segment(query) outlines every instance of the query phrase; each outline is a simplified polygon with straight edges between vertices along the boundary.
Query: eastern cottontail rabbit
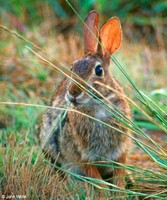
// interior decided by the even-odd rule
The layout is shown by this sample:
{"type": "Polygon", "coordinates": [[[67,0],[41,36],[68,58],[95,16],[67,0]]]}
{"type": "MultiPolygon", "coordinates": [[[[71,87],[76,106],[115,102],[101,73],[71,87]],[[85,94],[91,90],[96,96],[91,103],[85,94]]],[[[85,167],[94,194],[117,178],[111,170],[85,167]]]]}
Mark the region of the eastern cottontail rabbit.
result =
{"type": "Polygon", "coordinates": [[[53,107],[48,109],[43,116],[40,133],[40,137],[43,149],[55,161],[58,166],[69,168],[77,173],[81,173],[89,177],[101,179],[109,178],[113,177],[113,183],[120,187],[125,187],[124,170],[119,168],[112,168],[94,165],[96,163],[104,161],[110,165],[110,160],[122,163],[126,163],[127,152],[130,147],[129,130],[120,123],[118,118],[115,117],[118,110],[125,116],[130,119],[131,115],[130,109],[126,99],[122,88],[113,77],[109,69],[110,57],[120,46],[122,33],[119,19],[116,16],[110,19],[98,30],[98,15],[95,11],[91,11],[85,20],[84,31],[84,56],[80,59],[73,62],[72,67],[71,77],[73,80],[66,78],[61,81],[54,94],[51,100],[51,106],[53,107]],[[76,111],[69,111],[65,114],[56,108],[65,108],[69,103],[69,108],[75,109],[76,111]],[[93,119],[87,116],[95,117],[97,120],[93,119]],[[101,44],[97,43],[99,39],[101,44]],[[119,132],[120,129],[124,134],[119,132]]]}

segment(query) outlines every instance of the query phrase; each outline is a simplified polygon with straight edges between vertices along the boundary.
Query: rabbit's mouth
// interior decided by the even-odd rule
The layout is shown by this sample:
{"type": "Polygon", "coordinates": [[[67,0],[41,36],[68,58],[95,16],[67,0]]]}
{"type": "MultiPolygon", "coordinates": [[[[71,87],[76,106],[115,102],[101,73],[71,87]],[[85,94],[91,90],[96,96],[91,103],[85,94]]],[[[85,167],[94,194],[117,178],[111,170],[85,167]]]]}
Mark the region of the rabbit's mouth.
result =
{"type": "Polygon", "coordinates": [[[89,99],[87,95],[87,98],[85,94],[83,93],[85,92],[81,92],[78,96],[74,96],[69,93],[69,91],[67,91],[65,95],[65,100],[69,103],[71,103],[76,106],[76,105],[80,104],[84,104],[88,103],[89,99]]]}

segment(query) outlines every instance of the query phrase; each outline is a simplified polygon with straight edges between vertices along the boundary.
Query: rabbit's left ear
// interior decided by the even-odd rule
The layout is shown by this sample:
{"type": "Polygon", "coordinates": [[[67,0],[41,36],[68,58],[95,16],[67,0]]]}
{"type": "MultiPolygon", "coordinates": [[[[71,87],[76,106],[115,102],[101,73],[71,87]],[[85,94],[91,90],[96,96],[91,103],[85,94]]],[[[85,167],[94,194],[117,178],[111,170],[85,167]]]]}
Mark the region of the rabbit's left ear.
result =
{"type": "Polygon", "coordinates": [[[102,45],[101,47],[99,43],[98,49],[99,53],[101,53],[104,57],[108,57],[108,52],[111,55],[119,48],[121,43],[122,37],[122,31],[120,21],[117,17],[113,17],[110,19],[101,27],[100,32],[99,38],[101,43],[102,43],[102,45]]]}

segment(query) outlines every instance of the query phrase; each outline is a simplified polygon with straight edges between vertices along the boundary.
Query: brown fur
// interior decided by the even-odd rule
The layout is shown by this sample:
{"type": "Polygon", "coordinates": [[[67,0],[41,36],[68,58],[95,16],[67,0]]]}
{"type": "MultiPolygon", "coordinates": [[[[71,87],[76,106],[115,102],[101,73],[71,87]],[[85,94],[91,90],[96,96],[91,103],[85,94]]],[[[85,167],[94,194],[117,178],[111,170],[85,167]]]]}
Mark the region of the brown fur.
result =
{"type": "Polygon", "coordinates": [[[66,107],[69,102],[71,107],[77,111],[69,111],[60,124],[59,116],[62,116],[61,110],[53,109],[48,109],[43,116],[40,135],[42,147],[54,161],[57,159],[57,164],[69,169],[90,177],[102,179],[109,178],[114,175],[114,184],[120,187],[125,187],[125,170],[117,168],[99,167],[92,164],[103,161],[110,164],[110,160],[116,161],[122,163],[126,163],[127,153],[131,143],[130,138],[114,129],[86,116],[88,115],[97,119],[124,132],[125,134],[130,135],[130,131],[119,122],[115,116],[114,112],[115,112],[114,106],[124,115],[131,120],[131,114],[129,106],[122,88],[110,73],[109,66],[110,60],[107,51],[108,51],[110,55],[115,52],[115,50],[119,48],[121,39],[121,30],[119,20],[116,18],[112,18],[104,24],[98,32],[98,16],[96,12],[92,10],[89,14],[85,22],[89,28],[95,35],[96,37],[100,36],[99,40],[105,45],[106,50],[102,49],[95,39],[90,33],[87,27],[84,28],[84,38],[85,54],[83,58],[74,62],[72,66],[72,72],[71,77],[78,82],[74,82],[66,78],[62,80],[55,92],[51,100],[51,106],[55,107],[66,107]],[[102,66],[102,75],[96,75],[96,65],[102,66]],[[90,92],[94,94],[107,104],[100,103],[90,92]],[[102,82],[103,86],[99,84],[97,84],[102,82]],[[110,36],[106,34],[110,32],[110,36]],[[80,111],[83,115],[79,113],[80,111]]]}

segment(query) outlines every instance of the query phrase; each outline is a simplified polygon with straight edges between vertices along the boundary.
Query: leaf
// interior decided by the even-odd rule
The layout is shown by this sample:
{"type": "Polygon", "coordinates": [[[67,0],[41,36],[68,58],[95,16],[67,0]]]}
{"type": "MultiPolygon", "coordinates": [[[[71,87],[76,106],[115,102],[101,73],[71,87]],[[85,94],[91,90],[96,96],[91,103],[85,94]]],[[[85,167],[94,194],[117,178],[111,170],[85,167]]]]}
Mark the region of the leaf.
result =
{"type": "Polygon", "coordinates": [[[137,142],[137,143],[141,148],[142,149],[157,163],[161,165],[166,168],[167,168],[167,161],[161,158],[150,150],[142,145],[141,143],[137,142]]]}
{"type": "Polygon", "coordinates": [[[154,90],[151,92],[150,91],[150,95],[154,96],[155,95],[160,95],[161,97],[161,95],[165,97],[167,97],[167,88],[160,88],[162,89],[154,90]]]}
{"type": "Polygon", "coordinates": [[[144,128],[148,129],[149,130],[162,130],[154,124],[150,122],[138,121],[133,122],[138,126],[144,128]]]}
{"type": "Polygon", "coordinates": [[[56,1],[50,0],[49,1],[49,2],[52,7],[57,13],[60,17],[65,18],[69,17],[67,13],[68,12],[65,12],[61,5],[59,5],[61,4],[56,1]]]}
{"type": "Polygon", "coordinates": [[[167,10],[167,4],[165,1],[164,3],[160,3],[154,6],[153,5],[153,10],[156,12],[161,12],[167,10]]]}

